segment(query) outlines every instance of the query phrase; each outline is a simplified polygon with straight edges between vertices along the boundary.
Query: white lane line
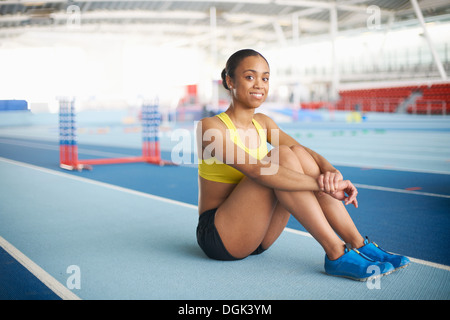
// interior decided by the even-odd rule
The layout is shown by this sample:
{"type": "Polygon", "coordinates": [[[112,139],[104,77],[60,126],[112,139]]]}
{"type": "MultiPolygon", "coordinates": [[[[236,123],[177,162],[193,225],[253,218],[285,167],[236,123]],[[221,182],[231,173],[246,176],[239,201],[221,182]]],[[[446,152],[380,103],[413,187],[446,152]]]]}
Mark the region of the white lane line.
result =
{"type": "Polygon", "coordinates": [[[2,237],[0,235],[0,246],[9,254],[29,271],[36,277],[45,285],[63,300],[81,300],[80,298],[66,287],[31,260],[20,251],[2,237]]]}
{"type": "Polygon", "coordinates": [[[146,193],[122,187],[98,181],[94,180],[73,175],[74,174],[67,173],[45,168],[30,164],[4,158],[0,156],[0,161],[19,166],[31,169],[49,174],[66,178],[73,180],[91,184],[119,191],[160,201],[181,206],[187,207],[193,209],[197,209],[197,206],[175,200],[170,199],[146,193]]]}
{"type": "MultiPolygon", "coordinates": [[[[363,168],[367,167],[371,169],[386,170],[407,172],[424,173],[436,174],[445,175],[450,175],[449,171],[436,170],[430,169],[418,169],[398,167],[388,167],[380,165],[368,165],[364,163],[356,163],[333,161],[333,165],[340,166],[358,168],[363,168]]],[[[8,144],[41,149],[54,150],[59,150],[59,146],[54,145],[58,143],[57,141],[53,142],[48,142],[52,145],[37,142],[16,140],[15,137],[10,136],[12,137],[0,138],[0,143],[8,144]]],[[[88,149],[79,148],[78,150],[80,154],[84,154],[89,155],[103,157],[122,157],[131,156],[128,154],[123,154],[99,151],[88,149]]],[[[165,148],[161,146],[161,150],[168,151],[172,151],[171,147],[165,148]]],[[[181,163],[180,166],[191,166],[194,164],[185,163],[181,163]]],[[[190,158],[197,153],[194,152],[190,152],[189,157],[190,158]]],[[[19,139],[29,138],[28,136],[19,139]]]]}
{"type": "MultiPolygon", "coordinates": [[[[19,141],[8,139],[4,139],[0,138],[0,143],[2,143],[21,146],[25,147],[32,148],[47,150],[59,151],[59,146],[33,142],[19,141]]],[[[78,155],[86,155],[111,158],[118,157],[126,157],[131,155],[129,154],[125,154],[108,152],[92,150],[88,149],[78,148],[78,155]]]]}
{"type": "Polygon", "coordinates": [[[431,193],[401,189],[391,188],[387,187],[375,186],[363,184],[353,183],[355,187],[365,189],[375,190],[382,191],[393,192],[409,194],[416,195],[429,196],[433,197],[450,198],[450,195],[445,195],[441,194],[431,193]]]}
{"type": "MultiPolygon", "coordinates": [[[[129,189],[81,177],[75,176],[71,174],[57,171],[21,162],[0,157],[0,161],[23,167],[58,176],[78,181],[92,184],[119,191],[160,201],[196,210],[199,208],[194,205],[178,201],[150,194],[129,189]]],[[[425,265],[445,270],[450,271],[450,266],[440,264],[418,259],[410,257],[411,261],[416,263],[425,265]]],[[[299,235],[308,237],[312,237],[309,233],[302,231],[289,228],[285,228],[285,231],[299,235]]],[[[416,194],[418,192],[398,189],[394,189],[394,192],[400,192],[416,194]]],[[[381,191],[393,191],[392,188],[374,187],[373,186],[361,185],[364,187],[368,187],[368,189],[377,188],[390,189],[381,191]]],[[[449,197],[444,195],[435,195],[440,196],[449,197]]]]}
{"type": "Polygon", "coordinates": [[[370,164],[370,165],[362,163],[337,162],[333,162],[333,165],[354,168],[363,168],[379,170],[398,171],[403,172],[424,173],[444,175],[450,175],[449,171],[436,170],[430,169],[417,169],[402,167],[395,166],[391,167],[387,167],[382,165],[374,165],[370,164]]]}
{"type": "MultiPolygon", "coordinates": [[[[368,189],[382,191],[402,193],[416,195],[428,196],[446,198],[450,198],[450,195],[446,195],[440,194],[423,192],[401,189],[386,187],[378,186],[374,186],[363,184],[353,183],[358,188],[368,189]]],[[[19,141],[11,139],[0,138],[0,143],[4,143],[23,146],[28,147],[44,149],[55,150],[59,150],[59,148],[53,145],[49,145],[40,143],[32,142],[19,141]]],[[[114,153],[106,152],[91,150],[87,150],[79,149],[79,154],[88,154],[96,156],[111,157],[117,157],[126,156],[126,155],[114,153]]],[[[443,172],[440,174],[449,174],[443,172]]],[[[35,167],[38,169],[39,167],[35,167]]],[[[414,170],[410,171],[413,172],[414,170]]]]}

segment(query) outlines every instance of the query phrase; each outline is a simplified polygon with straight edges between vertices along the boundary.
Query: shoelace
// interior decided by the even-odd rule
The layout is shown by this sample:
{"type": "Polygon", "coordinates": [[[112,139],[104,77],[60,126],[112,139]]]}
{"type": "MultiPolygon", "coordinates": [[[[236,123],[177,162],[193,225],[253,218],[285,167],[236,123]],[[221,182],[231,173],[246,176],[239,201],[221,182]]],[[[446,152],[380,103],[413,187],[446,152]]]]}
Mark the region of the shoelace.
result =
{"type": "Polygon", "coordinates": [[[345,243],[345,252],[351,251],[352,250],[356,252],[358,254],[365,259],[371,262],[376,262],[376,261],[367,256],[361,252],[357,249],[352,247],[351,244],[347,243],[345,243]]]}

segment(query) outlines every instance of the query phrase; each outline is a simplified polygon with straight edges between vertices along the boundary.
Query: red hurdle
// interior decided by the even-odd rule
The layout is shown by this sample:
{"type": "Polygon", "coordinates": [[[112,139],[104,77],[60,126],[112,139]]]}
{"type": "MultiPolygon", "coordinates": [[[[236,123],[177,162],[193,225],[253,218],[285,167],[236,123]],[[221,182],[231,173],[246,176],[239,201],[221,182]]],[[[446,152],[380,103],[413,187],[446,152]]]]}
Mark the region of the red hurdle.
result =
{"type": "Polygon", "coordinates": [[[158,136],[159,132],[160,116],[157,103],[144,103],[142,107],[142,156],[133,157],[111,158],[89,159],[79,159],[78,155],[77,136],[76,132],[77,126],[76,120],[75,103],[74,99],[59,99],[60,106],[59,117],[60,151],[60,167],[67,170],[76,170],[81,171],[85,169],[91,170],[93,165],[114,164],[142,162],[161,165],[173,165],[173,162],[162,160],[161,156],[158,136]]]}

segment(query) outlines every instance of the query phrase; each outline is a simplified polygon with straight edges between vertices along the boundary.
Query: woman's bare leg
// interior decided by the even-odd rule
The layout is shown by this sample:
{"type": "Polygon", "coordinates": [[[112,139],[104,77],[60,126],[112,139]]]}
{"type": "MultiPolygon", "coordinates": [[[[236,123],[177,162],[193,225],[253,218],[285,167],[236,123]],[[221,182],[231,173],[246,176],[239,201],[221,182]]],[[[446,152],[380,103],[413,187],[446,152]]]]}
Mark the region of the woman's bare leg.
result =
{"type": "MultiPolygon", "coordinates": [[[[347,243],[349,243],[356,248],[363,246],[364,239],[360,234],[355,225],[343,203],[327,194],[319,192],[315,194],[327,220],[336,233],[347,243]]],[[[316,178],[320,175],[320,171],[316,163],[310,154],[303,148],[299,146],[295,146],[291,148],[299,160],[306,174],[316,178]]]]}
{"type": "MultiPolygon", "coordinates": [[[[294,192],[275,190],[263,186],[248,178],[244,178],[227,199],[217,210],[215,224],[226,248],[232,255],[238,258],[244,257],[250,254],[261,244],[270,245],[286,225],[280,222],[287,221],[289,212],[300,222],[321,245],[330,259],[336,259],[344,253],[342,240],[338,237],[328,222],[316,197],[313,192],[307,191],[294,192]],[[285,209],[281,210],[280,205],[285,209]]],[[[283,146],[278,148],[280,165],[304,173],[302,165],[296,154],[288,147],[283,146]]]]}
{"type": "Polygon", "coordinates": [[[261,243],[261,245],[264,249],[268,249],[278,238],[281,234],[285,228],[288,222],[291,215],[277,200],[275,208],[273,212],[271,222],[270,220],[269,226],[265,235],[261,243]]]}

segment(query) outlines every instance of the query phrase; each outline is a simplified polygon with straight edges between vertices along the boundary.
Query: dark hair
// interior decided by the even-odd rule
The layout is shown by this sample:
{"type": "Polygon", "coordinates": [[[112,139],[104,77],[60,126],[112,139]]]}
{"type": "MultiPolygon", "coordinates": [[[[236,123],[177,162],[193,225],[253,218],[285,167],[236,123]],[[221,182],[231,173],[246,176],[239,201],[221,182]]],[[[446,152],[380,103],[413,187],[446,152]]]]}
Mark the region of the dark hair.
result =
{"type": "Polygon", "coordinates": [[[235,74],[234,73],[236,68],[238,67],[242,60],[250,56],[259,56],[263,58],[266,62],[268,64],[267,60],[265,59],[263,55],[256,51],[252,49],[243,49],[236,52],[230,56],[226,64],[226,66],[223,70],[221,74],[222,82],[222,84],[226,90],[230,90],[226,82],[226,78],[227,74],[231,79],[234,79],[235,74]]]}

